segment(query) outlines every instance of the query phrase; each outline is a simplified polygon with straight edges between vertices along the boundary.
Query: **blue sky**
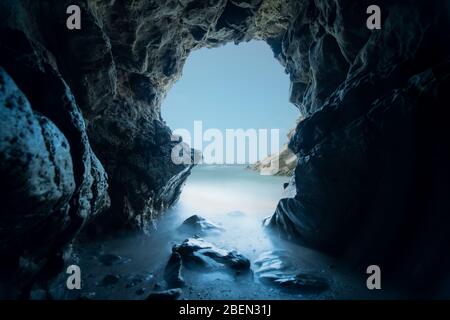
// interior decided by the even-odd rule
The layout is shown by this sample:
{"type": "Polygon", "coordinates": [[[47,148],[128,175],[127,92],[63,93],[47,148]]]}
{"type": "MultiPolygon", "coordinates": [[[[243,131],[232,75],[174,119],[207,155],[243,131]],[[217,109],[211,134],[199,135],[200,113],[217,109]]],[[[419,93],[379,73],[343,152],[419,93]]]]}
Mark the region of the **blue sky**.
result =
{"type": "Polygon", "coordinates": [[[162,116],[171,129],[184,128],[192,132],[194,120],[203,120],[203,129],[211,128],[226,129],[271,129],[276,128],[280,129],[281,144],[286,142],[285,136],[289,130],[295,126],[295,120],[299,115],[297,108],[289,102],[289,78],[284,69],[274,57],[270,48],[264,41],[253,41],[238,45],[230,44],[217,48],[209,49],[205,48],[192,52],[186,62],[181,79],[170,90],[162,106],[162,116]]]}

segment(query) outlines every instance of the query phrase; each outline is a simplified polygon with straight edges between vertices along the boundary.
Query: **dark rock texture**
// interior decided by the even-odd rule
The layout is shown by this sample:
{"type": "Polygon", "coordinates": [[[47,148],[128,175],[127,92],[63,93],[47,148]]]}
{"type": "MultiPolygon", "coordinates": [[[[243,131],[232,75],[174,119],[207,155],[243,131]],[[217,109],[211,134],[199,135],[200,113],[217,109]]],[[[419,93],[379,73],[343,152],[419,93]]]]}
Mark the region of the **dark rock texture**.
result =
{"type": "Polygon", "coordinates": [[[330,287],[330,281],[324,277],[316,274],[303,272],[295,267],[287,251],[279,251],[265,252],[253,263],[256,265],[255,273],[260,281],[265,284],[277,287],[294,292],[305,293],[320,292],[326,290],[330,287]]]}
{"type": "Polygon", "coordinates": [[[164,278],[169,288],[178,288],[183,287],[185,283],[183,278],[181,274],[182,268],[182,259],[181,255],[177,252],[173,252],[170,257],[165,268],[164,273],[164,278]]]}
{"type": "Polygon", "coordinates": [[[175,245],[173,248],[173,252],[178,253],[181,257],[183,264],[193,267],[198,267],[210,269],[216,269],[224,266],[236,271],[248,271],[250,267],[250,262],[246,257],[234,250],[228,250],[220,248],[200,238],[188,238],[179,245],[175,245]]]}
{"type": "MultiPolygon", "coordinates": [[[[170,86],[180,77],[183,64],[190,51],[202,47],[213,47],[231,41],[239,42],[254,38],[269,39],[278,37],[288,25],[285,13],[290,12],[289,7],[276,1],[228,1],[224,0],[204,1],[127,1],[12,0],[0,2],[0,63],[28,100],[34,113],[38,113],[56,125],[40,126],[50,134],[57,134],[56,128],[62,133],[59,142],[65,137],[72,161],[74,189],[66,188],[67,179],[41,186],[43,194],[47,193],[49,202],[40,204],[47,210],[46,214],[54,216],[49,210],[69,210],[66,214],[59,214],[61,221],[54,225],[50,218],[36,221],[49,237],[57,239],[54,244],[50,241],[32,241],[40,238],[34,230],[29,237],[19,236],[19,231],[2,231],[3,247],[14,257],[11,268],[15,271],[23,249],[10,245],[18,239],[42,249],[34,253],[39,258],[47,257],[46,251],[59,252],[73,239],[83,225],[87,224],[87,235],[94,235],[99,231],[112,231],[122,228],[137,228],[147,232],[152,229],[158,215],[177,200],[182,186],[190,172],[191,166],[173,164],[170,157],[175,142],[171,141],[171,132],[160,116],[160,103],[170,86]],[[79,5],[82,12],[82,30],[67,30],[66,25],[66,8],[73,4],[79,5]],[[96,215],[109,206],[110,198],[112,203],[107,213],[96,215]]],[[[19,219],[20,215],[8,210],[0,223],[10,229],[14,224],[9,218],[19,219]]],[[[66,156],[67,166],[60,178],[70,178],[69,159],[61,149],[62,162],[66,156]]],[[[48,181],[59,169],[58,162],[53,170],[48,158],[48,181]]],[[[35,124],[26,122],[23,130],[31,130],[35,124]]],[[[12,199],[20,197],[16,190],[10,189],[12,199]]],[[[54,270],[60,271],[63,262],[55,262],[54,270]]],[[[40,263],[32,273],[33,277],[42,269],[40,263]]],[[[22,219],[23,224],[30,228],[38,227],[22,219]]],[[[32,143],[33,134],[24,140],[26,144],[32,143]]],[[[6,290],[5,295],[15,297],[16,293],[6,290]]],[[[9,151],[1,149],[2,161],[9,151]]],[[[2,162],[2,173],[7,171],[8,166],[2,162]]],[[[16,131],[13,139],[19,139],[20,132],[16,131]]],[[[27,199],[21,203],[34,205],[27,199]]],[[[9,279],[10,271],[2,273],[9,279]]],[[[22,166],[34,166],[29,161],[22,166]]],[[[47,148],[53,148],[50,141],[47,148]]],[[[25,282],[34,283],[36,279],[25,282]]]]}
{"type": "Polygon", "coordinates": [[[432,282],[437,285],[436,278],[446,273],[442,267],[449,264],[449,259],[441,254],[448,250],[449,238],[444,230],[450,225],[449,206],[444,195],[450,188],[449,170],[444,163],[450,160],[450,143],[444,136],[449,83],[449,37],[443,30],[448,29],[448,7],[442,2],[431,5],[406,1],[395,3],[382,2],[383,14],[383,29],[372,33],[361,27],[358,21],[362,16],[351,13],[362,12],[367,2],[335,1],[309,2],[309,8],[302,17],[291,25],[283,41],[283,51],[286,56],[286,66],[293,78],[292,100],[306,116],[298,125],[289,146],[299,158],[295,172],[296,194],[281,200],[274,215],[265,221],[265,225],[275,230],[281,236],[340,255],[362,267],[377,262],[385,273],[421,295],[431,287],[429,282],[422,281],[432,274],[436,277],[432,282]],[[301,32],[300,39],[292,36],[301,32]],[[320,54],[325,49],[327,56],[320,54]]]}
{"type": "Polygon", "coordinates": [[[174,164],[170,157],[174,141],[160,114],[160,103],[171,86],[180,77],[184,63],[191,50],[253,39],[266,40],[292,81],[290,99],[299,109],[304,120],[299,123],[289,145],[298,158],[293,181],[288,186],[290,197],[281,200],[275,214],[264,223],[284,237],[346,257],[362,268],[369,261],[378,263],[387,274],[400,275],[407,285],[434,284],[448,267],[449,225],[450,155],[445,113],[449,99],[449,1],[376,1],[382,10],[382,29],[371,31],[366,28],[366,9],[373,1],[333,0],[282,1],[278,0],[169,0],[104,1],[100,0],[12,0],[0,2],[0,64],[3,69],[0,97],[2,117],[0,159],[3,209],[1,219],[1,255],[7,258],[0,294],[9,297],[26,296],[31,286],[42,283],[62,266],[64,249],[86,223],[88,234],[131,227],[150,232],[159,214],[176,201],[192,166],[174,164]],[[66,27],[66,9],[69,4],[78,4],[82,11],[82,29],[69,31],[66,27]]]}
{"type": "MultiPolygon", "coordinates": [[[[0,68],[0,125],[2,129],[0,133],[1,191],[2,195],[2,219],[0,223],[0,251],[2,258],[2,268],[9,272],[1,274],[0,279],[5,286],[2,290],[11,290],[14,296],[19,294],[20,286],[26,286],[43,266],[49,262],[49,255],[61,255],[53,245],[57,246],[72,223],[69,213],[70,208],[69,201],[75,190],[75,183],[69,144],[59,129],[47,118],[32,110],[28,101],[4,70],[0,68]],[[22,273],[11,279],[9,267],[14,269],[19,267],[22,273]]],[[[8,292],[0,292],[0,296],[6,296],[8,292]]]]}
{"type": "Polygon", "coordinates": [[[71,91],[58,70],[54,58],[49,51],[33,38],[30,22],[25,16],[26,12],[19,2],[9,1],[0,3],[1,20],[0,25],[0,59],[2,67],[3,90],[0,94],[2,102],[0,106],[5,114],[1,130],[2,142],[0,154],[2,200],[5,205],[2,211],[1,226],[2,245],[0,254],[4,257],[2,265],[0,294],[5,297],[28,297],[31,286],[46,286],[48,279],[61,271],[67,251],[67,245],[72,241],[83,225],[109,205],[107,175],[90,146],[84,120],[71,91]]]}
{"type": "Polygon", "coordinates": [[[37,99],[38,108],[32,109],[27,99],[3,69],[0,70],[1,122],[1,141],[0,150],[1,185],[3,206],[1,223],[1,254],[3,258],[1,277],[2,286],[0,292],[3,297],[27,296],[33,283],[45,283],[55,272],[59,272],[62,265],[66,245],[73,239],[85,221],[108,203],[108,197],[106,191],[106,175],[102,167],[89,147],[81,116],[68,89],[61,80],[54,79],[54,86],[61,85],[59,93],[55,88],[56,101],[48,101],[37,99]],[[45,116],[47,108],[61,108],[61,113],[58,117],[51,114],[45,116]],[[76,151],[84,151],[79,155],[76,151]]]}

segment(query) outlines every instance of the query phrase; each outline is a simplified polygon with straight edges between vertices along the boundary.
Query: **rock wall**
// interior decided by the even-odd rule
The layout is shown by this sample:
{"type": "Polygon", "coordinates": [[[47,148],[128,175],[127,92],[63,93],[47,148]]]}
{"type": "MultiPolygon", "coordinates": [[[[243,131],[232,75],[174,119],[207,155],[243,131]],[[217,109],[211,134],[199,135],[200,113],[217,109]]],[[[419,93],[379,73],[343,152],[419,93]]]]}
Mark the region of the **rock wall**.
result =
{"type": "Polygon", "coordinates": [[[109,191],[112,201],[108,215],[99,216],[97,223],[91,225],[90,231],[128,227],[150,231],[158,215],[177,200],[182,185],[189,174],[191,168],[173,164],[170,155],[173,145],[170,129],[166,126],[160,114],[161,101],[171,86],[181,75],[183,65],[190,51],[203,47],[213,47],[232,41],[237,43],[257,37],[263,39],[280,35],[287,26],[288,21],[281,15],[289,9],[282,1],[228,1],[224,0],[208,1],[108,1],[40,1],[23,0],[4,2],[2,10],[2,51],[10,51],[2,54],[2,63],[5,69],[21,86],[20,77],[26,77],[24,69],[18,74],[15,69],[23,62],[13,52],[22,52],[21,44],[17,39],[41,49],[36,55],[50,55],[55,67],[69,87],[84,118],[91,145],[108,173],[109,191]],[[66,8],[71,4],[80,5],[82,12],[82,29],[73,31],[66,28],[66,8]]]}
{"type": "Polygon", "coordinates": [[[444,196],[450,189],[449,167],[444,164],[450,160],[448,139],[444,138],[447,116],[449,77],[449,28],[448,2],[440,1],[432,4],[408,1],[378,1],[383,13],[382,30],[370,31],[362,27],[364,15],[360,15],[370,3],[366,1],[304,1],[298,8],[299,15],[290,25],[282,41],[281,60],[285,62],[292,79],[291,101],[296,104],[306,117],[298,126],[289,146],[297,155],[298,161],[295,173],[295,195],[281,200],[274,215],[265,221],[265,225],[272,228],[282,236],[310,246],[341,255],[361,268],[361,273],[370,264],[379,264],[386,277],[393,276],[406,287],[422,295],[436,283],[436,279],[445,274],[450,261],[444,254],[448,249],[449,205],[444,196]]]}
{"type": "Polygon", "coordinates": [[[281,200],[275,214],[265,223],[283,236],[360,261],[390,261],[389,268],[402,270],[411,263],[412,274],[424,277],[443,259],[441,252],[447,247],[448,208],[444,196],[448,190],[448,142],[445,138],[444,111],[448,97],[449,13],[448,1],[425,2],[377,0],[382,10],[382,30],[369,31],[366,27],[366,8],[372,1],[328,0],[283,1],[279,0],[146,0],[126,1],[76,0],[12,0],[0,2],[0,62],[2,69],[1,107],[7,123],[1,130],[0,162],[3,199],[10,199],[1,220],[2,255],[12,256],[10,270],[28,270],[28,276],[19,275],[12,282],[27,283],[19,288],[26,288],[49,275],[44,265],[58,265],[52,257],[61,257],[63,250],[87,221],[93,234],[100,229],[115,230],[126,227],[150,231],[157,215],[175,202],[192,167],[174,165],[169,158],[172,147],[169,130],[160,114],[160,103],[171,86],[180,76],[184,62],[191,51],[203,47],[214,47],[232,41],[236,43],[256,38],[267,41],[292,78],[291,99],[305,118],[298,126],[290,144],[298,159],[295,175],[295,196],[281,200]],[[66,7],[75,3],[82,8],[82,30],[66,29],[66,7]],[[11,162],[22,165],[15,179],[8,179],[14,171],[11,162]],[[13,185],[21,179],[29,185],[13,185]],[[42,230],[50,239],[40,236],[42,230]]]}
{"type": "Polygon", "coordinates": [[[190,51],[204,46],[213,47],[227,42],[277,36],[286,28],[288,21],[281,16],[289,9],[280,1],[205,1],[120,1],[12,0],[0,2],[0,62],[2,77],[1,107],[5,114],[0,152],[2,199],[6,199],[1,221],[1,255],[9,260],[3,267],[0,295],[8,297],[27,297],[32,286],[45,283],[56,272],[60,271],[69,244],[84,225],[88,235],[94,235],[99,231],[111,232],[125,228],[135,228],[150,232],[158,215],[177,200],[182,186],[190,172],[191,166],[174,165],[169,157],[172,149],[171,132],[160,116],[160,104],[170,86],[180,77],[183,64],[190,51]],[[67,30],[66,25],[66,7],[76,3],[82,10],[82,30],[67,30]]]}

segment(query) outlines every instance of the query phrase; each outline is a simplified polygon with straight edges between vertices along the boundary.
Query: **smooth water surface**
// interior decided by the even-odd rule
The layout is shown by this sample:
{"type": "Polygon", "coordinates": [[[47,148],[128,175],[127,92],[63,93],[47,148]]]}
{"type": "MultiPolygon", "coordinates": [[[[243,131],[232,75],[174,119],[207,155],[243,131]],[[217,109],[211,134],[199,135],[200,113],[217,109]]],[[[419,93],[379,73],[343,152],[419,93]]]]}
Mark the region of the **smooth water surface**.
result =
{"type": "Polygon", "coordinates": [[[365,285],[365,275],[347,271],[336,264],[333,259],[317,252],[272,236],[261,226],[263,218],[273,213],[279,200],[283,195],[283,184],[288,181],[289,177],[262,176],[241,166],[197,166],[193,170],[184,188],[178,203],[161,217],[156,230],[149,236],[135,235],[116,237],[112,240],[96,242],[78,247],[80,264],[85,275],[82,292],[85,296],[95,299],[143,299],[156,286],[157,290],[164,290],[166,286],[162,275],[173,245],[181,243],[187,236],[177,229],[184,220],[194,214],[201,216],[224,228],[225,232],[203,236],[203,238],[219,247],[229,250],[235,249],[247,257],[252,263],[251,269],[255,269],[253,262],[263,253],[274,249],[287,251],[292,258],[294,264],[299,271],[318,274],[329,279],[332,284],[330,289],[319,294],[303,294],[288,292],[262,284],[252,275],[243,277],[223,270],[213,271],[183,269],[182,274],[187,284],[183,290],[182,299],[323,299],[346,298],[371,298],[374,293],[368,291],[365,285]],[[102,254],[114,254],[122,257],[122,262],[111,266],[104,266],[99,263],[98,256],[102,254]],[[117,283],[105,286],[101,282],[104,276],[113,274],[119,277],[117,283]]]}

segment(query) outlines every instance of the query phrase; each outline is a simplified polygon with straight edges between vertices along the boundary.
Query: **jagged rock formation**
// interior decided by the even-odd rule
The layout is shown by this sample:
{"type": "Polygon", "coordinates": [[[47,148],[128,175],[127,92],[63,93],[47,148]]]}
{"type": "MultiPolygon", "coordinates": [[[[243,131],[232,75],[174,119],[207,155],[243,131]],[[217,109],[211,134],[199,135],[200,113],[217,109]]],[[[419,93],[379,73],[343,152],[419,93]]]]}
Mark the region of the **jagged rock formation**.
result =
{"type": "MultiPolygon", "coordinates": [[[[0,63],[2,68],[1,111],[7,124],[1,128],[0,164],[3,202],[7,204],[1,218],[2,256],[12,257],[4,275],[24,293],[34,284],[49,276],[48,270],[60,265],[63,249],[75,236],[83,224],[90,221],[91,230],[130,227],[150,230],[157,216],[176,200],[192,167],[172,164],[170,154],[173,144],[169,130],[160,115],[160,103],[172,84],[180,77],[185,59],[192,50],[258,38],[267,41],[291,78],[291,100],[300,110],[305,118],[297,127],[289,146],[298,159],[295,175],[295,195],[281,201],[274,216],[265,223],[281,234],[306,244],[341,254],[349,253],[353,259],[377,261],[387,269],[420,279],[441,274],[434,266],[446,267],[448,258],[442,256],[448,246],[449,207],[445,198],[449,190],[449,144],[446,138],[444,110],[448,101],[449,1],[422,2],[412,1],[376,1],[382,9],[382,30],[370,31],[365,26],[369,1],[333,0],[284,1],[280,0],[170,0],[105,1],[97,0],[12,0],[0,2],[0,63]],[[68,4],[78,4],[82,10],[82,29],[69,31],[65,26],[68,4]],[[25,191],[13,181],[27,181],[25,191]],[[12,158],[18,165],[10,172],[12,158]],[[22,168],[12,180],[11,173],[17,171],[22,168]],[[111,209],[99,215],[109,204],[111,209]]],[[[14,297],[19,293],[6,290],[2,280],[1,294],[14,297]]]]}
{"type": "Polygon", "coordinates": [[[149,231],[158,214],[176,201],[183,183],[189,173],[189,167],[174,165],[170,159],[170,153],[174,144],[170,138],[171,131],[160,117],[160,103],[169,88],[180,76],[184,62],[190,51],[203,47],[213,47],[232,41],[239,42],[254,38],[271,39],[281,34],[289,22],[285,16],[291,7],[281,1],[196,1],[134,1],[132,5],[124,1],[42,1],[19,0],[2,3],[2,64],[14,79],[24,77],[26,70],[15,72],[18,64],[23,64],[23,44],[27,43],[34,51],[34,56],[26,56],[32,61],[48,55],[74,95],[78,106],[82,111],[93,148],[109,175],[109,191],[112,201],[108,216],[99,217],[98,228],[131,226],[149,231]],[[71,4],[80,5],[82,12],[82,29],[73,31],[66,29],[66,8],[71,4]]]}
{"type": "Polygon", "coordinates": [[[248,166],[249,169],[259,172],[262,175],[271,175],[290,176],[293,172],[296,166],[297,160],[295,155],[289,148],[287,144],[282,146],[282,147],[279,153],[271,155],[255,163],[248,166]]]}
{"type": "MultiPolygon", "coordinates": [[[[16,224],[8,218],[21,216],[8,207],[2,219],[2,238],[5,244],[29,242],[38,248],[33,254],[36,260],[48,259],[47,249],[57,257],[87,221],[90,231],[131,227],[149,231],[160,213],[176,201],[192,167],[172,164],[170,154],[175,142],[171,141],[171,133],[160,115],[160,103],[173,82],[180,77],[183,64],[190,51],[203,46],[215,46],[231,41],[239,42],[253,38],[277,35],[288,25],[283,13],[289,11],[281,2],[241,1],[135,1],[131,3],[124,1],[45,1],[15,0],[0,2],[0,64],[29,101],[32,110],[49,119],[49,125],[40,125],[50,131],[58,128],[67,141],[69,151],[73,169],[73,174],[67,164],[63,173],[73,177],[75,191],[68,189],[52,197],[46,205],[51,210],[52,201],[61,203],[54,210],[70,205],[67,231],[45,217],[58,215],[57,211],[48,211],[45,216],[40,216],[37,207],[30,214],[36,214],[36,223],[18,219],[26,226],[43,228],[50,237],[62,236],[54,241],[46,241],[34,230],[29,233],[30,241],[15,229],[4,231],[16,224]],[[72,4],[78,4],[82,11],[82,30],[67,30],[66,25],[66,8],[72,4]],[[102,215],[96,215],[108,207],[111,198],[111,208],[102,215]]],[[[19,266],[25,250],[17,244],[2,247],[1,255],[12,254],[11,265],[4,276],[16,273],[20,279],[10,282],[26,295],[39,274],[47,270],[40,261],[27,278],[22,276],[23,266],[19,266]]],[[[3,160],[9,151],[2,146],[2,182],[7,176],[8,163],[3,160]]],[[[23,167],[32,166],[31,158],[41,156],[36,149],[23,162],[23,167]]],[[[2,294],[14,297],[18,294],[6,288],[2,294]]],[[[39,186],[49,194],[56,186],[39,186]]],[[[20,190],[11,189],[10,193],[15,196],[20,190]]],[[[34,123],[25,123],[23,128],[34,126],[34,123]]],[[[30,200],[24,196],[24,204],[30,200]]]]}
{"type": "MultiPolygon", "coordinates": [[[[248,166],[249,169],[259,172],[262,175],[269,175],[290,176],[292,175],[297,163],[297,159],[295,154],[290,150],[287,143],[283,145],[278,153],[271,155],[248,166]]],[[[290,140],[295,132],[295,129],[291,129],[287,136],[289,140],[290,140]]]]}
{"type": "Polygon", "coordinates": [[[275,214],[264,223],[283,236],[311,246],[346,256],[348,261],[356,261],[362,266],[377,261],[386,274],[393,274],[411,289],[420,290],[431,285],[422,281],[426,278],[442,275],[441,264],[448,265],[449,261],[442,256],[449,244],[449,237],[445,235],[450,221],[448,204],[443,195],[450,189],[450,175],[443,162],[449,161],[449,142],[445,137],[445,108],[448,98],[449,78],[449,39],[443,30],[448,28],[449,16],[439,14],[445,10],[444,2],[431,6],[409,2],[393,4],[383,3],[384,17],[382,30],[370,33],[359,26],[361,16],[354,14],[367,4],[363,1],[352,3],[350,7],[338,6],[349,1],[337,1],[337,7],[326,0],[304,12],[305,16],[291,24],[283,43],[283,52],[287,53],[286,65],[293,78],[291,99],[307,117],[298,124],[295,134],[289,145],[299,158],[295,173],[296,195],[281,200],[275,214]]]}

